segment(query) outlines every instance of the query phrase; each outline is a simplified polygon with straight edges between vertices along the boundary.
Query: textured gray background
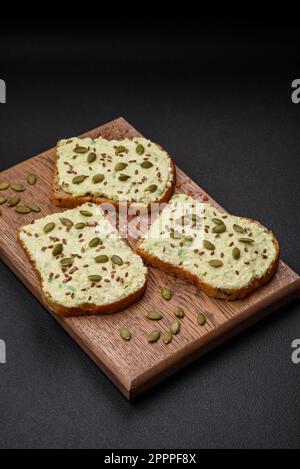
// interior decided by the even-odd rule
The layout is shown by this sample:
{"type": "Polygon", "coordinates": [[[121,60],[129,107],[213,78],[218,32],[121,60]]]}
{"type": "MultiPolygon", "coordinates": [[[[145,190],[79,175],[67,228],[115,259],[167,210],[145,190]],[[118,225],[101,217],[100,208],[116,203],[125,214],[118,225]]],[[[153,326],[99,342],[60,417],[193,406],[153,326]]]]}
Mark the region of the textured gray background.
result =
{"type": "MultiPolygon", "coordinates": [[[[73,30],[63,33],[50,29],[37,32],[3,30],[0,34],[0,77],[7,81],[7,105],[0,105],[0,166],[1,170],[53,146],[59,138],[77,134],[122,115],[146,135],[166,147],[178,165],[225,207],[234,213],[256,218],[275,231],[281,245],[283,260],[300,273],[299,233],[300,107],[291,103],[291,80],[300,78],[299,35],[296,28],[259,23],[239,23],[225,27],[202,24],[179,31],[175,26],[164,32],[162,27],[129,33],[130,27],[102,31],[96,26],[84,31],[74,23],[73,30]]],[[[127,402],[9,270],[0,263],[0,337],[7,342],[7,365],[0,367],[0,448],[68,447],[133,448],[215,448],[276,447],[295,448],[300,446],[300,367],[291,363],[291,342],[300,335],[299,299],[292,303],[131,403],[127,402]]]]}

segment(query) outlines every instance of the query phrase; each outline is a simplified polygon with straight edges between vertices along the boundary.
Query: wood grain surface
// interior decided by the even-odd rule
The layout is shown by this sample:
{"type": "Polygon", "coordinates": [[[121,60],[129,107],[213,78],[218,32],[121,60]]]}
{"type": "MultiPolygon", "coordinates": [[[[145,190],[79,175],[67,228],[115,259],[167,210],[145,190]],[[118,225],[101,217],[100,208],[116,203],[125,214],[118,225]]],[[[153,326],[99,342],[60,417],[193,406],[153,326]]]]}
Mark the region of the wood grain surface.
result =
{"type": "MultiPolygon", "coordinates": [[[[300,289],[300,277],[280,260],[278,271],[272,281],[243,300],[232,302],[211,299],[196,288],[150,267],[149,284],[147,290],[142,300],[123,312],[99,317],[61,318],[54,316],[57,320],[82,348],[96,363],[128,399],[137,395],[260,319],[272,311],[299,295],[300,289]],[[147,336],[154,327],[166,332],[175,317],[173,312],[175,305],[181,305],[187,314],[181,321],[181,331],[167,347],[162,341],[148,345],[147,336]],[[143,316],[148,309],[157,309],[164,313],[161,321],[154,323],[143,316]],[[133,337],[130,342],[123,341],[119,335],[119,330],[122,325],[128,325],[133,337]],[[169,286],[175,294],[169,303],[160,297],[161,286],[169,286]],[[208,320],[204,327],[197,326],[196,316],[199,311],[204,312],[208,320]]],[[[62,211],[51,203],[51,187],[55,149],[51,149],[1,173],[1,181],[11,182],[16,181],[24,182],[28,173],[35,173],[38,177],[38,183],[21,194],[22,202],[34,201],[41,206],[42,212],[37,214],[19,215],[5,204],[1,206],[0,229],[0,257],[42,303],[40,287],[36,276],[17,241],[16,231],[18,227],[27,224],[32,220],[53,212],[62,211]]],[[[140,134],[122,118],[113,121],[88,132],[83,136],[114,138],[134,137],[140,134]]],[[[220,208],[221,207],[177,167],[177,190],[209,201],[220,208]]],[[[11,189],[0,193],[4,195],[13,195],[11,189]]]]}

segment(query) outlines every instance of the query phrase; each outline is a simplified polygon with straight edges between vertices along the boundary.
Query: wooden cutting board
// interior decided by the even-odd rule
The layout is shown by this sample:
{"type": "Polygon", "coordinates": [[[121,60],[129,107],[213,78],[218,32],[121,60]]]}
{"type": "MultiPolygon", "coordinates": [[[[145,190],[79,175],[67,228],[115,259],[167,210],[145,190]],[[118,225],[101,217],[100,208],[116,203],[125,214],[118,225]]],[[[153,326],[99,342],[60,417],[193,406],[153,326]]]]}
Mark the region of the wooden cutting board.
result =
{"type": "MultiPolygon", "coordinates": [[[[169,375],[265,316],[272,311],[299,295],[300,289],[300,277],[280,260],[278,271],[271,282],[243,300],[235,302],[227,302],[211,299],[196,288],[150,267],[149,284],[147,290],[142,300],[121,313],[98,317],[65,318],[54,317],[94,361],[128,399],[133,398],[169,375]],[[181,331],[167,347],[162,341],[148,345],[147,335],[155,326],[165,332],[174,318],[174,305],[182,305],[186,313],[181,326],[181,331]],[[155,324],[144,317],[144,312],[150,309],[158,309],[164,313],[164,319],[155,324]],[[127,325],[133,334],[130,342],[123,341],[119,336],[119,330],[122,325],[127,325]],[[169,303],[160,297],[161,286],[169,286],[175,294],[169,303]],[[196,317],[199,311],[204,312],[208,320],[204,327],[198,327],[196,317]]],[[[35,173],[38,177],[38,183],[34,186],[30,186],[21,196],[24,203],[34,200],[42,207],[42,214],[18,215],[5,204],[1,206],[2,215],[0,219],[0,257],[42,303],[40,287],[37,278],[17,241],[16,230],[19,226],[27,224],[33,219],[60,210],[51,203],[51,186],[55,150],[54,148],[2,172],[0,181],[25,181],[28,173],[35,173]]],[[[134,137],[140,135],[133,127],[122,118],[121,118],[88,132],[83,136],[114,138],[134,137]]],[[[178,191],[185,192],[199,198],[207,198],[212,204],[219,205],[177,167],[178,191]]],[[[10,191],[4,191],[0,193],[9,195],[10,191]]]]}

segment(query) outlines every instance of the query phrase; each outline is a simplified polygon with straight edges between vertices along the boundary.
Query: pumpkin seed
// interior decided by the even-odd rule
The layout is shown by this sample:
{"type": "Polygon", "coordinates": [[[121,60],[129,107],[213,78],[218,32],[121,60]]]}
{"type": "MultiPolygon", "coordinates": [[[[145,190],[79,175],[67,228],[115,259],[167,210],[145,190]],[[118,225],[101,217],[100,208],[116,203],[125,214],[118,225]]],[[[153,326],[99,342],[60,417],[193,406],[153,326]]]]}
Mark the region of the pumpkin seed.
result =
{"type": "Polygon", "coordinates": [[[122,339],[127,340],[125,341],[129,341],[131,338],[131,334],[128,328],[124,326],[120,329],[120,331],[119,332],[122,339]]]}
{"type": "Polygon", "coordinates": [[[144,169],[148,169],[154,166],[153,165],[150,161],[144,161],[141,163],[141,167],[144,169]]]}
{"type": "Polygon", "coordinates": [[[203,243],[203,247],[210,250],[215,250],[215,245],[209,241],[208,240],[204,240],[203,243]]]}
{"type": "Polygon", "coordinates": [[[91,282],[100,282],[102,278],[100,275],[89,275],[88,278],[91,282]]]}
{"type": "Polygon", "coordinates": [[[170,330],[173,335],[177,335],[175,334],[179,333],[180,329],[181,326],[179,321],[177,320],[173,321],[173,322],[170,327],[170,330]]]}
{"type": "Polygon", "coordinates": [[[84,175],[80,175],[75,177],[74,177],[72,181],[73,184],[79,184],[83,182],[83,181],[88,177],[84,175]]]}
{"type": "Polygon", "coordinates": [[[52,251],[52,255],[55,256],[56,256],[62,253],[63,251],[63,246],[62,244],[59,244],[55,245],[52,251]]]}
{"type": "Polygon", "coordinates": [[[148,341],[149,343],[153,343],[158,341],[161,335],[160,331],[156,330],[153,330],[148,336],[148,341]]]}
{"type": "Polygon", "coordinates": [[[8,199],[8,205],[11,207],[13,207],[17,205],[20,201],[20,197],[17,195],[15,196],[14,196],[8,199]]]}
{"type": "Polygon", "coordinates": [[[237,224],[233,224],[233,228],[235,231],[240,233],[244,233],[244,230],[241,226],[237,224]]]}
{"type": "Polygon", "coordinates": [[[218,233],[218,234],[222,233],[226,231],[226,227],[224,223],[220,224],[216,224],[213,228],[212,231],[214,233],[218,233]]]}
{"type": "Polygon", "coordinates": [[[161,294],[162,298],[168,301],[170,300],[172,296],[172,292],[171,289],[167,288],[168,287],[163,287],[161,290],[161,294]]]}
{"type": "Polygon", "coordinates": [[[119,180],[122,181],[126,181],[131,177],[128,175],[122,174],[119,176],[119,180]]]}
{"type": "Polygon", "coordinates": [[[127,164],[122,162],[120,162],[116,164],[114,169],[116,170],[114,171],[118,171],[116,172],[124,170],[127,166],[127,164]]]}
{"type": "Polygon", "coordinates": [[[212,222],[216,224],[217,225],[221,225],[225,223],[220,219],[216,218],[212,218],[212,222]]]}
{"type": "Polygon", "coordinates": [[[80,214],[83,216],[87,217],[91,217],[93,215],[90,211],[84,210],[80,210],[80,214]]]}
{"type": "Polygon", "coordinates": [[[197,316],[197,321],[198,325],[202,326],[206,323],[207,319],[206,321],[206,317],[203,313],[199,312],[197,316]]]}
{"type": "Polygon", "coordinates": [[[13,184],[10,186],[12,190],[14,190],[16,192],[22,192],[26,189],[25,188],[22,184],[16,183],[14,184],[13,184]]]}
{"type": "Polygon", "coordinates": [[[144,190],[147,192],[154,193],[157,189],[157,185],[153,184],[149,186],[149,187],[144,190]]]}
{"type": "Polygon", "coordinates": [[[232,251],[232,255],[235,260],[236,258],[236,260],[240,258],[240,252],[239,248],[235,247],[232,251]]]}
{"type": "Polygon", "coordinates": [[[162,319],[162,314],[160,312],[156,311],[149,311],[145,313],[145,315],[148,319],[153,320],[158,320],[162,319]]]}
{"type": "Polygon", "coordinates": [[[89,243],[89,247],[93,248],[98,246],[99,245],[101,241],[99,237],[94,237],[96,238],[91,239],[89,243]]]}
{"type": "Polygon", "coordinates": [[[4,182],[0,182],[0,190],[5,190],[9,188],[9,184],[4,182]]]}
{"type": "Polygon", "coordinates": [[[239,238],[239,240],[240,242],[250,244],[254,242],[255,241],[251,238],[239,238]]]}
{"type": "Polygon", "coordinates": [[[60,264],[65,267],[70,266],[73,264],[73,259],[71,258],[64,258],[60,260],[60,264]]]}
{"type": "Polygon", "coordinates": [[[104,179],[104,175],[102,174],[97,174],[93,177],[92,182],[96,184],[97,183],[101,183],[104,179]]]}
{"type": "Polygon", "coordinates": [[[29,174],[27,177],[27,182],[28,184],[33,186],[34,185],[36,184],[37,180],[37,179],[36,175],[32,174],[29,174]]]}
{"type": "Polygon", "coordinates": [[[72,228],[73,224],[72,220],[71,220],[67,218],[62,217],[61,219],[60,217],[60,222],[65,226],[70,228],[71,226],[72,228]]]}
{"type": "Polygon", "coordinates": [[[120,145],[115,148],[116,153],[122,153],[126,151],[126,148],[122,145],[120,145]]]}
{"type": "Polygon", "coordinates": [[[136,153],[140,155],[142,155],[144,153],[145,149],[143,145],[142,144],[138,144],[136,148],[136,153]]]}
{"type": "Polygon", "coordinates": [[[89,154],[87,158],[87,162],[89,163],[93,163],[96,159],[96,153],[93,152],[89,153],[89,154]]]}
{"type": "Polygon", "coordinates": [[[44,232],[47,233],[51,232],[55,227],[55,223],[51,222],[47,224],[46,224],[43,229],[44,232]]]}
{"type": "Polygon", "coordinates": [[[182,237],[182,235],[177,231],[174,230],[170,232],[170,237],[174,239],[181,239],[182,237]]]}
{"type": "Polygon", "coordinates": [[[111,258],[112,263],[118,265],[118,266],[122,266],[123,265],[123,261],[122,258],[117,255],[113,255],[111,258]]]}
{"type": "Polygon", "coordinates": [[[18,205],[17,206],[15,210],[17,213],[22,214],[26,214],[30,212],[30,208],[26,206],[18,205]]]}
{"type": "Polygon", "coordinates": [[[175,312],[176,317],[181,318],[183,318],[185,314],[183,308],[179,306],[176,306],[175,309],[174,314],[175,312]]]}
{"type": "Polygon", "coordinates": [[[28,207],[29,207],[31,211],[36,212],[40,212],[41,210],[41,209],[38,205],[34,203],[30,203],[29,205],[28,203],[28,207]]]}
{"type": "Polygon", "coordinates": [[[210,259],[209,264],[212,266],[216,268],[223,266],[223,262],[219,260],[215,259],[212,260],[211,261],[210,259]]]}
{"type": "Polygon", "coordinates": [[[95,258],[96,263],[105,263],[109,261],[109,257],[106,255],[100,255],[95,258]]]}
{"type": "Polygon", "coordinates": [[[88,148],[83,146],[77,145],[76,146],[74,150],[75,154],[76,153],[82,154],[85,153],[90,149],[88,148]]]}
{"type": "Polygon", "coordinates": [[[1,195],[0,198],[0,205],[6,202],[7,201],[6,197],[5,197],[1,195]]]}
{"type": "Polygon", "coordinates": [[[87,225],[84,223],[76,223],[75,226],[76,229],[82,229],[87,225]]]}
{"type": "Polygon", "coordinates": [[[172,341],[173,336],[171,332],[165,332],[162,337],[163,342],[167,345],[168,344],[172,341]]]}

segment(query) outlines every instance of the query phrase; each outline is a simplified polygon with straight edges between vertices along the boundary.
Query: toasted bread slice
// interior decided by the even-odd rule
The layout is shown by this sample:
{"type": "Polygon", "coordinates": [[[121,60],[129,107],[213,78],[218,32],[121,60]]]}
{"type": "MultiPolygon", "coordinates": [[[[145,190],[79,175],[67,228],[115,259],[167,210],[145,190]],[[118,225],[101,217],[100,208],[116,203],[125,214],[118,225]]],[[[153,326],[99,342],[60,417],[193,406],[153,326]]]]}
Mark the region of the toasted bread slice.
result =
{"type": "Polygon", "coordinates": [[[275,273],[278,264],[279,254],[279,246],[274,234],[256,221],[227,214],[220,211],[208,204],[201,204],[185,194],[179,194],[172,197],[171,201],[162,211],[147,233],[139,242],[136,247],[136,252],[144,259],[146,263],[194,284],[211,297],[229,300],[242,299],[251,292],[269,281],[275,273]],[[198,215],[194,213],[197,208],[198,215]]]}
{"type": "Polygon", "coordinates": [[[132,250],[106,218],[101,206],[88,203],[78,208],[47,216],[19,229],[18,234],[21,244],[40,279],[44,301],[56,314],[64,316],[92,315],[116,312],[126,308],[141,297],[146,287],[147,277],[147,269],[143,264],[142,259],[132,250]]]}
{"type": "Polygon", "coordinates": [[[59,141],[57,145],[56,160],[53,184],[53,202],[57,205],[70,208],[89,202],[100,203],[109,202],[118,208],[120,204],[143,206],[149,207],[151,203],[160,203],[167,202],[173,194],[176,181],[176,173],[173,161],[162,147],[144,138],[138,137],[132,139],[116,140],[107,140],[101,137],[96,139],[86,138],[82,139],[74,138],[59,141]]]}

